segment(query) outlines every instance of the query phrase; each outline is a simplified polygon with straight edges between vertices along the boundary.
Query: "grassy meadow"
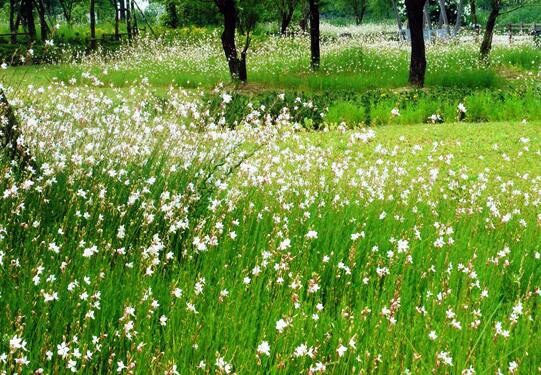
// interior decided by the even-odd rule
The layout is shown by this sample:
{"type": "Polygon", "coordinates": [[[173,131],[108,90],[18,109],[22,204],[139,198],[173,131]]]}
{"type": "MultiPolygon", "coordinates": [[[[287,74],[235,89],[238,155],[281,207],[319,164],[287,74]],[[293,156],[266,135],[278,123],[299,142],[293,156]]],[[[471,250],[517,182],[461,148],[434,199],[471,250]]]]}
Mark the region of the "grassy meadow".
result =
{"type": "Polygon", "coordinates": [[[422,90],[407,89],[408,48],[396,42],[370,38],[329,36],[323,43],[321,72],[309,72],[308,38],[257,37],[249,54],[248,85],[239,88],[230,83],[216,32],[177,40],[146,39],[111,53],[72,58],[53,64],[8,67],[0,72],[3,86],[20,122],[20,143],[28,147],[35,161],[23,170],[3,156],[0,187],[0,374],[24,373],[137,374],[530,374],[541,373],[541,51],[530,44],[496,45],[490,66],[479,64],[475,40],[461,45],[429,45],[427,87],[422,90]]]}

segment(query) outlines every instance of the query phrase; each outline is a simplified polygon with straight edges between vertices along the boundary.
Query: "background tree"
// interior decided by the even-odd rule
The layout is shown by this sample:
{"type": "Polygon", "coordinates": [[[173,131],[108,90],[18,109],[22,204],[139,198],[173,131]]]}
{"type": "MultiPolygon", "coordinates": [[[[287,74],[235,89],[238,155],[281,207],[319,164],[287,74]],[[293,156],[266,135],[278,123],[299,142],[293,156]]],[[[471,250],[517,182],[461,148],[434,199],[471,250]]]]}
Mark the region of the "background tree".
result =
{"type": "Polygon", "coordinates": [[[285,35],[290,24],[292,20],[295,10],[299,3],[299,0],[277,0],[277,3],[281,22],[280,27],[280,31],[282,35],[285,35]]]}
{"type": "Polygon", "coordinates": [[[311,48],[311,64],[312,70],[316,71],[319,70],[320,64],[320,25],[319,0],[309,0],[310,20],[310,26],[311,48]]]}
{"type": "Polygon", "coordinates": [[[33,1],[31,0],[22,0],[22,10],[24,19],[24,23],[31,40],[35,40],[36,36],[35,22],[33,12],[33,1]]]}
{"type": "Polygon", "coordinates": [[[492,47],[493,36],[496,23],[498,17],[504,14],[507,14],[517,10],[529,4],[529,2],[520,0],[519,1],[507,0],[490,0],[490,11],[485,30],[482,43],[480,49],[480,56],[482,61],[488,62],[488,58],[492,47]],[[506,6],[507,10],[503,10],[506,6]]]}
{"type": "Polygon", "coordinates": [[[470,0],[470,5],[471,21],[473,25],[478,25],[477,12],[476,0],[470,0]]]}
{"type": "Polygon", "coordinates": [[[95,0],[90,0],[90,6],[89,10],[90,20],[90,31],[91,35],[90,44],[91,49],[95,49],[96,47],[96,27],[95,6],[95,0]]]}
{"type": "Polygon", "coordinates": [[[411,55],[409,77],[410,84],[423,88],[426,70],[426,56],[424,38],[423,24],[424,22],[423,11],[426,0],[406,0],[405,2],[410,32],[411,48],[411,55]]]}
{"type": "Polygon", "coordinates": [[[246,63],[247,53],[251,40],[251,35],[257,23],[264,14],[267,5],[265,0],[213,0],[223,18],[224,28],[221,37],[222,44],[231,76],[234,81],[247,82],[247,70],[246,63]],[[238,25],[240,33],[245,37],[244,46],[239,55],[236,44],[236,35],[238,25]]]}
{"type": "Polygon", "coordinates": [[[353,11],[354,16],[356,24],[359,25],[362,23],[367,10],[368,5],[367,0],[342,0],[344,8],[347,10],[349,10],[353,11]]]}

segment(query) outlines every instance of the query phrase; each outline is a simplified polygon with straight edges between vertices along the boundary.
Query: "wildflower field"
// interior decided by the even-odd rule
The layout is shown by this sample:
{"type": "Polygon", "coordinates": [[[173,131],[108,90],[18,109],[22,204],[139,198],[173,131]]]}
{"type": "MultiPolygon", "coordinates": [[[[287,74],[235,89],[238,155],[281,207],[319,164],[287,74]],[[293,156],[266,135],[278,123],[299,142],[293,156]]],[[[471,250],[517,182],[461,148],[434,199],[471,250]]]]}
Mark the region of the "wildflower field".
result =
{"type": "Polygon", "coordinates": [[[20,124],[19,146],[27,148],[33,160],[23,168],[2,155],[0,189],[0,374],[319,374],[540,374],[541,370],[541,51],[527,42],[496,46],[490,67],[477,62],[475,41],[430,46],[426,90],[407,89],[408,46],[376,39],[332,37],[322,43],[323,56],[320,73],[309,72],[308,37],[255,39],[249,67],[250,84],[239,89],[230,83],[217,32],[180,40],[144,39],[113,53],[63,59],[60,45],[49,46],[59,59],[55,64],[7,67],[1,71],[2,85],[20,124]]]}

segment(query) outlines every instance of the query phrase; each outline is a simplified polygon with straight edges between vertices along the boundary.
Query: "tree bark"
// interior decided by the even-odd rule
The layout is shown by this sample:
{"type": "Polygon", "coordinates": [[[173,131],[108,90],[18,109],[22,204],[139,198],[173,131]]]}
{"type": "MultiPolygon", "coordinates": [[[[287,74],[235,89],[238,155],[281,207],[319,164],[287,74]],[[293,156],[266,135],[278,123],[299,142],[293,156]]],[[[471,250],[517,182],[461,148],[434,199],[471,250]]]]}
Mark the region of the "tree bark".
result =
{"type": "Polygon", "coordinates": [[[294,10],[294,6],[292,5],[290,6],[289,6],[287,10],[282,10],[281,15],[281,35],[284,36],[286,35],[287,29],[289,26],[293,16],[294,10]]]}
{"type": "Polygon", "coordinates": [[[488,57],[490,53],[492,46],[493,35],[496,22],[498,16],[500,12],[500,0],[491,0],[491,11],[489,15],[483,39],[480,50],[481,60],[488,61],[488,57]]]}
{"type": "Polygon", "coordinates": [[[34,18],[33,13],[33,4],[32,0],[23,0],[24,10],[23,10],[25,22],[27,28],[27,32],[28,32],[31,40],[35,40],[36,36],[36,31],[34,18]]]}
{"type": "Polygon", "coordinates": [[[121,21],[125,21],[126,17],[125,0],[119,0],[119,16],[121,21]]]}
{"type": "Polygon", "coordinates": [[[464,8],[464,0],[459,0],[458,4],[457,13],[457,17],[455,25],[454,33],[456,36],[459,32],[462,24],[462,19],[464,8]]]}
{"type": "MultiPolygon", "coordinates": [[[[224,30],[221,36],[222,45],[226,59],[228,63],[230,74],[233,81],[237,81],[241,80],[240,73],[241,63],[238,57],[237,49],[235,39],[235,35],[238,19],[238,17],[235,0],[216,0],[216,3],[220,11],[224,18],[224,30]]],[[[244,81],[246,81],[246,77],[244,77],[244,81]]]]}
{"type": "Polygon", "coordinates": [[[134,35],[138,35],[139,33],[139,31],[137,19],[137,15],[135,11],[135,5],[134,0],[129,0],[129,5],[131,2],[131,15],[133,19],[133,26],[132,30],[134,35]]]}
{"type": "Polygon", "coordinates": [[[120,40],[120,34],[119,25],[120,21],[119,14],[119,6],[117,0],[112,0],[114,6],[115,12],[115,40],[118,41],[120,40]]]}
{"type": "Polygon", "coordinates": [[[131,14],[129,2],[131,0],[127,0],[124,2],[125,10],[125,17],[127,30],[128,40],[131,41],[132,37],[132,33],[131,14]]]}
{"type": "Polygon", "coordinates": [[[46,21],[46,17],[45,12],[46,12],[45,5],[42,0],[36,0],[37,2],[38,8],[37,6],[40,24],[41,40],[44,41],[48,39],[49,29],[46,21]]]}
{"type": "Polygon", "coordinates": [[[312,70],[316,71],[319,70],[320,64],[320,25],[319,4],[319,0],[309,0],[310,12],[310,25],[311,47],[311,64],[312,70]]]}
{"type": "Polygon", "coordinates": [[[95,0],[90,0],[90,7],[89,11],[90,17],[90,39],[91,37],[90,44],[90,48],[95,50],[96,46],[96,29],[95,8],[95,0]]]}
{"type": "Polygon", "coordinates": [[[11,38],[10,36],[10,41],[12,44],[16,44],[16,35],[13,34],[17,32],[17,30],[15,27],[15,10],[16,4],[15,0],[10,0],[9,19],[9,23],[10,33],[12,33],[11,38]]]}
{"type": "Polygon", "coordinates": [[[395,0],[391,0],[392,2],[393,9],[395,16],[399,32],[399,39],[402,40],[403,40],[403,33],[402,24],[398,10],[395,0]]]}
{"type": "Polygon", "coordinates": [[[430,42],[432,37],[431,32],[432,34],[431,26],[431,22],[430,15],[428,7],[428,1],[426,1],[424,6],[423,9],[424,20],[428,36],[428,42],[430,42]]]}
{"type": "Polygon", "coordinates": [[[364,17],[366,13],[367,7],[366,0],[361,0],[361,10],[359,15],[358,24],[359,25],[363,23],[364,17]]]}
{"type": "Polygon", "coordinates": [[[443,23],[447,31],[448,35],[451,35],[451,32],[445,5],[445,0],[439,0],[440,14],[441,17],[443,21],[443,23]]]}
{"type": "Polygon", "coordinates": [[[477,26],[478,22],[476,8],[476,1],[474,0],[470,0],[471,16],[472,23],[477,26]]]}
{"type": "Polygon", "coordinates": [[[409,78],[409,83],[418,87],[423,87],[425,78],[426,68],[426,61],[425,46],[423,30],[423,9],[426,0],[406,0],[406,9],[410,31],[411,47],[411,56],[409,78]]]}

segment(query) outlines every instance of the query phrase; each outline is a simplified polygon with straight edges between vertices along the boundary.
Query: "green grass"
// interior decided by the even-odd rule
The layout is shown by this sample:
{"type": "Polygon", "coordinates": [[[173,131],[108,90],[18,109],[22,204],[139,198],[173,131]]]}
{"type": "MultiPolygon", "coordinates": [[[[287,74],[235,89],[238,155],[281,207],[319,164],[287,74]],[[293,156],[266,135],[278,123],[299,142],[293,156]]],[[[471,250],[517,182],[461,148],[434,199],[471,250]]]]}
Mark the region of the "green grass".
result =
{"type": "MultiPolygon", "coordinates": [[[[523,90],[503,85],[492,68],[480,73],[466,69],[454,82],[450,72],[459,70],[465,51],[450,51],[445,64],[434,60],[427,79],[443,82],[424,91],[401,90],[404,52],[387,59],[359,49],[329,54],[320,74],[306,72],[302,54],[288,66],[280,55],[266,74],[273,60],[261,51],[261,65],[253,64],[255,84],[233,94],[231,85],[210,94],[215,79],[227,75],[217,55],[202,48],[194,60],[164,61],[137,67],[136,52],[122,60],[91,60],[84,64],[10,68],[3,79],[10,100],[16,105],[24,141],[34,156],[38,170],[22,170],[6,159],[0,159],[0,373],[33,373],[40,367],[47,373],[121,373],[125,364],[135,374],[192,373],[283,374],[308,373],[324,366],[327,373],[420,374],[461,374],[470,367],[478,373],[508,372],[516,363],[520,374],[536,373],[541,363],[541,349],[537,338],[541,325],[541,115],[535,80],[522,79],[523,90]],[[306,130],[298,114],[311,105],[322,107],[330,106],[319,131],[306,130]],[[378,81],[386,90],[336,94],[333,89],[365,90],[378,81]],[[466,105],[466,122],[455,122],[459,101],[466,105]],[[433,112],[444,117],[444,124],[423,124],[433,112]],[[106,84],[95,87],[92,78],[80,78],[87,71],[106,84]],[[269,90],[289,89],[283,101],[269,90]],[[264,341],[270,345],[269,355],[257,351],[264,341]],[[398,108],[401,116],[391,117],[391,108],[398,108]],[[362,128],[368,117],[374,128],[362,128]],[[296,99],[295,90],[308,90],[296,99]],[[62,357],[62,344],[70,349],[62,357]],[[62,85],[73,77],[77,83],[62,85]],[[453,365],[443,363],[448,355],[453,365]]],[[[517,58],[514,69],[527,69],[526,59],[517,58]]]]}

